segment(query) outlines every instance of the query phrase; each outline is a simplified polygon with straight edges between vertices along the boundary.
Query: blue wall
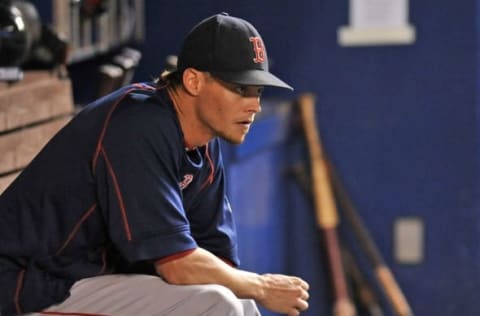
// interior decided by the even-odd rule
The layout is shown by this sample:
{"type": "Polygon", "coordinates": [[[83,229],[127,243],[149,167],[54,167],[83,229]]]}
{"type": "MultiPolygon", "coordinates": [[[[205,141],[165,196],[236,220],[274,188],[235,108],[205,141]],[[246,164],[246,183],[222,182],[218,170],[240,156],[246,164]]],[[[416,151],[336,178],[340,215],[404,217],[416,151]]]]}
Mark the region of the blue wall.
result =
{"type": "MultiPolygon", "coordinates": [[[[272,70],[296,87],[296,92],[269,91],[267,97],[290,99],[307,90],[318,95],[317,117],[326,150],[331,157],[387,262],[392,269],[413,308],[416,315],[474,315],[480,308],[475,298],[480,293],[479,238],[479,108],[477,98],[478,74],[478,1],[410,1],[410,21],[416,29],[417,41],[411,46],[377,46],[346,48],[337,45],[337,28],[348,23],[348,0],[298,1],[147,1],[148,40],[145,45],[144,66],[137,74],[143,78],[156,75],[165,55],[175,52],[182,36],[199,19],[220,11],[244,17],[256,25],[263,36],[273,63],[272,70]],[[425,224],[425,260],[418,265],[404,265],[394,262],[392,232],[395,218],[412,215],[421,217],[425,224]]],[[[281,175],[291,161],[291,155],[303,150],[286,139],[267,146],[264,140],[267,130],[257,134],[254,128],[247,142],[236,150],[225,146],[227,151],[251,151],[249,155],[229,155],[232,161],[229,171],[232,200],[239,222],[245,266],[259,270],[271,269],[302,274],[312,283],[312,307],[308,315],[328,314],[328,290],[322,261],[321,246],[308,203],[302,193],[281,175]],[[252,215],[259,215],[258,222],[252,222],[252,215]]],[[[262,120],[257,128],[264,129],[262,120]]],[[[282,122],[281,115],[273,114],[282,122]]]]}

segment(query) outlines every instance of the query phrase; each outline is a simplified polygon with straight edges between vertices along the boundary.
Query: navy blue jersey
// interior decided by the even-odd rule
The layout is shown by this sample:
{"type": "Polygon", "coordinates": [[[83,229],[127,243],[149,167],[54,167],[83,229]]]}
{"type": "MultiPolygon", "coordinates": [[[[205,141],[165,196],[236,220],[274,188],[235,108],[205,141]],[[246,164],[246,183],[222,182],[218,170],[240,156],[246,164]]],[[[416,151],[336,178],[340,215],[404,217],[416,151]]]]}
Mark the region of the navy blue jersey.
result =
{"type": "Polygon", "coordinates": [[[165,89],[157,89],[147,84],[135,84],[119,90],[87,106],[70,121],[42,150],[4,193],[0,196],[0,303],[2,315],[36,311],[66,299],[73,283],[82,278],[111,273],[154,273],[153,262],[200,246],[238,265],[235,230],[230,207],[225,194],[225,180],[218,138],[201,147],[187,152],[176,113],[165,89]]]}

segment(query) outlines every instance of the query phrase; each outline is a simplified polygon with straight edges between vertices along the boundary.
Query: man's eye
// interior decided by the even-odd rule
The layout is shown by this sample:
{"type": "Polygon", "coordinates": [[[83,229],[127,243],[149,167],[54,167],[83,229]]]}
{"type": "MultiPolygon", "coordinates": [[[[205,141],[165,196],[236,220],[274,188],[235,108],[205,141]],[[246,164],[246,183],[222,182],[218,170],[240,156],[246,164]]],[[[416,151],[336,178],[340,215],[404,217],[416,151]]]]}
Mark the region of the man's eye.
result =
{"type": "Polygon", "coordinates": [[[236,86],[235,89],[235,91],[239,94],[243,96],[245,96],[247,92],[247,87],[245,86],[236,86]]]}
{"type": "Polygon", "coordinates": [[[264,87],[258,87],[250,86],[252,87],[246,86],[236,86],[234,89],[234,91],[242,96],[255,97],[260,97],[262,94],[264,90],[264,87]]]}

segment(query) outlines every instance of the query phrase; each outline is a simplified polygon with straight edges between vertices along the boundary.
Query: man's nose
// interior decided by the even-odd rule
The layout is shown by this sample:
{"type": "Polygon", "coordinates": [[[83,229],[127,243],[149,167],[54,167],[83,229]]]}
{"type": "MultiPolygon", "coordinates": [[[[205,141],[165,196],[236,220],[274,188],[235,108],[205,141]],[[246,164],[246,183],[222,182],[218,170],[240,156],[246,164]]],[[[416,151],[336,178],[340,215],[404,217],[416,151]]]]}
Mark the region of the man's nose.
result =
{"type": "Polygon", "coordinates": [[[257,97],[253,97],[249,98],[248,111],[253,113],[257,113],[261,112],[261,107],[260,98],[259,96],[257,97]]]}

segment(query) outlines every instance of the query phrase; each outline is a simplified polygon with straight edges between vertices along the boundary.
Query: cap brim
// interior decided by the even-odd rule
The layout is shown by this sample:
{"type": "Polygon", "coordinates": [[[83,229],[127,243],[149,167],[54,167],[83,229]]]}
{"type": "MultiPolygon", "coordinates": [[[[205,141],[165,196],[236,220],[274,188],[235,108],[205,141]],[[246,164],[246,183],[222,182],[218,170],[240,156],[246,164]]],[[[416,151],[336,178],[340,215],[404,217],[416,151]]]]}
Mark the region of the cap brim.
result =
{"type": "Polygon", "coordinates": [[[292,87],[274,75],[266,71],[260,70],[245,70],[247,71],[235,72],[220,72],[210,71],[213,75],[227,82],[245,85],[268,86],[283,88],[294,90],[292,87]]]}

